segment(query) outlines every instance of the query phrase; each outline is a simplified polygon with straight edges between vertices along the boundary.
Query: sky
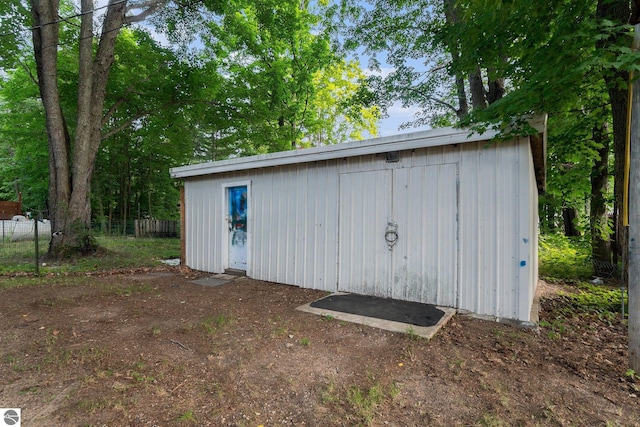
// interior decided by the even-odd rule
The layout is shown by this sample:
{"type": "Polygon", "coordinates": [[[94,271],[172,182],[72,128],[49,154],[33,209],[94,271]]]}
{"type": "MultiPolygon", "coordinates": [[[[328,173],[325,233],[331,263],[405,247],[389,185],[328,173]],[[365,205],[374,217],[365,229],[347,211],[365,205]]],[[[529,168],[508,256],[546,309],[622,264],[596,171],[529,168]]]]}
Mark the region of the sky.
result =
{"type": "Polygon", "coordinates": [[[378,133],[380,137],[403,133],[407,133],[430,129],[430,126],[413,127],[402,129],[398,129],[403,123],[415,120],[415,115],[420,111],[419,108],[413,107],[407,108],[403,108],[399,102],[398,102],[388,109],[387,113],[388,117],[382,119],[379,124],[378,133]]]}
{"type": "MultiPolygon", "coordinates": [[[[411,127],[403,129],[398,129],[402,124],[416,120],[416,115],[420,112],[420,108],[414,106],[408,107],[402,107],[401,102],[397,102],[388,108],[386,116],[380,119],[378,131],[380,137],[403,133],[407,133],[430,129],[430,126],[411,127]]],[[[382,53],[375,58],[380,64],[379,69],[375,71],[365,68],[363,64],[369,63],[369,57],[362,51],[358,51],[357,58],[366,75],[376,75],[385,77],[396,70],[384,61],[386,55],[382,53]]]]}

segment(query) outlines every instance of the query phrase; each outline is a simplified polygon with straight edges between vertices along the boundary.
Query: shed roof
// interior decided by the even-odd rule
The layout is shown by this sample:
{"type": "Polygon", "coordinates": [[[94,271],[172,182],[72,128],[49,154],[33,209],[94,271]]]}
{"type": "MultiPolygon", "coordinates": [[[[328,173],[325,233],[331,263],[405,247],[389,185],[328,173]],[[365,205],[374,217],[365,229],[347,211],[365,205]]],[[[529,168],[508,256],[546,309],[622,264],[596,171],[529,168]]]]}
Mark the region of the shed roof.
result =
{"type": "MultiPolygon", "coordinates": [[[[326,146],[300,149],[189,165],[169,169],[172,178],[186,178],[235,171],[311,162],[413,149],[490,140],[497,135],[497,131],[490,130],[482,134],[472,133],[467,129],[449,128],[440,128],[430,130],[389,136],[326,146]]],[[[533,117],[528,123],[537,130],[539,134],[531,136],[531,146],[539,191],[544,191],[546,158],[546,115],[533,117]]]]}

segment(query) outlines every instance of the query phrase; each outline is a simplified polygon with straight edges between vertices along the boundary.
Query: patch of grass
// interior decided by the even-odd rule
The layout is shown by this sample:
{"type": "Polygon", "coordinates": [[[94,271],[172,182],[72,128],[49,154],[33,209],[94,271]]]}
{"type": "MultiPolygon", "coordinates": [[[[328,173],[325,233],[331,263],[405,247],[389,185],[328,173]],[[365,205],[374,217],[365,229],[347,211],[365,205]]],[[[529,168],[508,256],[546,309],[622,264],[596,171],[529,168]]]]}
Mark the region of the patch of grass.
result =
{"type": "Polygon", "coordinates": [[[310,340],[307,338],[301,338],[299,341],[299,343],[303,346],[309,346],[310,344],[310,340]]]}
{"type": "Polygon", "coordinates": [[[449,368],[453,373],[455,378],[458,378],[462,373],[464,371],[466,362],[458,355],[456,355],[456,357],[448,362],[448,366],[449,368]]]}
{"type": "Polygon", "coordinates": [[[539,322],[539,326],[544,328],[548,328],[549,330],[547,333],[548,338],[553,339],[557,339],[567,332],[567,327],[564,323],[562,319],[558,318],[551,321],[542,320],[539,322]]]}
{"type": "Polygon", "coordinates": [[[195,417],[194,413],[192,409],[189,409],[182,414],[178,416],[177,421],[181,423],[196,423],[197,421],[195,417]]]}
{"type": "MultiPolygon", "coordinates": [[[[41,256],[39,267],[41,274],[54,273],[82,272],[137,267],[150,267],[162,265],[161,260],[180,257],[180,238],[174,238],[137,238],[117,235],[104,236],[97,235],[96,240],[100,249],[97,254],[85,257],[76,257],[64,260],[53,260],[47,259],[48,241],[44,240],[40,241],[39,250],[41,256]]],[[[34,242],[16,242],[0,241],[0,273],[12,274],[22,272],[35,272],[35,248],[34,242]]]]}
{"type": "MultiPolygon", "coordinates": [[[[24,241],[12,242],[5,235],[5,239],[0,233],[0,273],[11,273],[28,271],[29,272],[35,271],[35,241],[24,241]]],[[[38,248],[40,255],[47,254],[49,243],[46,239],[39,240],[38,248]]]]}
{"type": "Polygon", "coordinates": [[[385,396],[384,391],[379,383],[377,381],[369,387],[362,388],[356,384],[347,390],[346,397],[346,401],[352,406],[359,421],[369,424],[371,423],[374,417],[377,406],[384,400],[385,396]]]}
{"type": "Polygon", "coordinates": [[[30,386],[20,390],[19,393],[20,395],[33,394],[37,394],[40,390],[40,386],[30,386]]]}
{"type": "Polygon", "coordinates": [[[590,256],[590,243],[585,237],[575,238],[570,238],[560,234],[544,234],[539,236],[539,272],[540,276],[548,279],[563,280],[587,279],[591,277],[593,271],[590,256]]]}
{"type": "Polygon", "coordinates": [[[144,374],[137,371],[131,371],[130,374],[134,381],[142,383],[155,382],[155,378],[150,376],[144,375],[144,374]]]}
{"type": "Polygon", "coordinates": [[[207,318],[203,321],[202,325],[208,334],[214,334],[224,327],[233,323],[233,317],[221,314],[216,316],[207,318]]]}
{"type": "Polygon", "coordinates": [[[45,276],[4,276],[0,275],[0,289],[7,288],[31,287],[76,286],[94,283],[92,277],[82,276],[72,276],[65,274],[56,274],[58,273],[45,276]]]}
{"type": "Polygon", "coordinates": [[[105,349],[97,347],[82,347],[74,356],[77,361],[83,364],[94,364],[100,366],[106,362],[109,357],[109,352],[105,349]]]}
{"type": "Polygon", "coordinates": [[[20,359],[16,356],[10,355],[8,355],[4,357],[4,363],[6,363],[10,366],[13,371],[18,372],[22,372],[27,370],[27,367],[25,366],[20,363],[20,359]]]}
{"type": "Polygon", "coordinates": [[[638,375],[634,369],[629,368],[625,373],[625,377],[632,381],[636,380],[640,380],[640,375],[638,375]]]}
{"type": "Polygon", "coordinates": [[[268,320],[276,327],[272,330],[272,335],[277,336],[285,335],[287,332],[289,328],[289,321],[285,320],[284,320],[279,316],[277,316],[273,319],[268,320]]]}
{"type": "Polygon", "coordinates": [[[81,400],[77,402],[77,408],[82,412],[89,413],[93,413],[97,411],[101,411],[109,407],[109,403],[106,400],[101,399],[97,400],[81,400]]]}
{"type": "Polygon", "coordinates": [[[322,393],[321,396],[321,400],[323,404],[328,404],[333,403],[337,401],[339,396],[337,394],[335,389],[335,385],[333,381],[332,381],[330,382],[329,382],[326,388],[322,393]]]}
{"type": "Polygon", "coordinates": [[[394,383],[386,387],[370,376],[364,385],[359,384],[355,384],[345,389],[338,389],[333,381],[329,382],[324,390],[321,394],[321,402],[326,405],[332,405],[335,411],[345,410],[344,416],[349,418],[349,425],[370,425],[381,405],[390,400],[395,398],[399,393],[400,389],[398,385],[394,383]]]}
{"type": "Polygon", "coordinates": [[[500,427],[508,425],[504,423],[500,418],[493,414],[485,413],[478,422],[479,425],[485,427],[500,427]]]}
{"type": "Polygon", "coordinates": [[[407,337],[412,341],[416,341],[422,338],[414,332],[416,331],[412,328],[414,327],[410,325],[407,329],[406,332],[407,337]]]}
{"type": "Polygon", "coordinates": [[[114,286],[110,285],[105,287],[105,294],[110,295],[126,296],[139,295],[145,293],[153,292],[154,288],[150,285],[146,284],[132,284],[124,287],[120,286],[114,286]]]}

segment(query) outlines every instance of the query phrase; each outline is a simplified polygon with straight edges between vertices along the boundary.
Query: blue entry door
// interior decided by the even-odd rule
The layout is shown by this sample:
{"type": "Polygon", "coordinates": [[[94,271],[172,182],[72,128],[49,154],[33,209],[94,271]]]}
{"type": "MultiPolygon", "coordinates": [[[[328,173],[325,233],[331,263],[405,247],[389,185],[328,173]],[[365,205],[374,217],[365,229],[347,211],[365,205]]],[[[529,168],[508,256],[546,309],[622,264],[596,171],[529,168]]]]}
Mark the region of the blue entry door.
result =
{"type": "Polygon", "coordinates": [[[227,198],[228,202],[228,221],[229,225],[228,246],[229,250],[228,257],[228,264],[230,269],[247,270],[247,228],[248,197],[247,186],[236,186],[228,188],[227,198]]]}

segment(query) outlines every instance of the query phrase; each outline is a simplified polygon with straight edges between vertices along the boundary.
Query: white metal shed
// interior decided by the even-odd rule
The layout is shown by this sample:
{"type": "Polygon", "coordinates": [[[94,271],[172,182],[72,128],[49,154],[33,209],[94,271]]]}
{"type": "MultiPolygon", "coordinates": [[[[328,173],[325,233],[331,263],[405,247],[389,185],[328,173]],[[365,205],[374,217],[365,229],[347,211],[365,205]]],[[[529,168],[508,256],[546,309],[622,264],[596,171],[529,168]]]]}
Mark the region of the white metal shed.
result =
{"type": "Polygon", "coordinates": [[[244,270],[249,277],[308,288],[365,294],[453,307],[496,318],[529,322],[538,316],[531,311],[537,279],[538,191],[543,188],[546,138],[546,117],[530,122],[539,133],[505,142],[488,142],[495,134],[470,134],[468,130],[446,128],[367,140],[172,168],[171,177],[184,179],[183,208],[183,257],[190,268],[218,273],[231,269],[244,270]]]}

